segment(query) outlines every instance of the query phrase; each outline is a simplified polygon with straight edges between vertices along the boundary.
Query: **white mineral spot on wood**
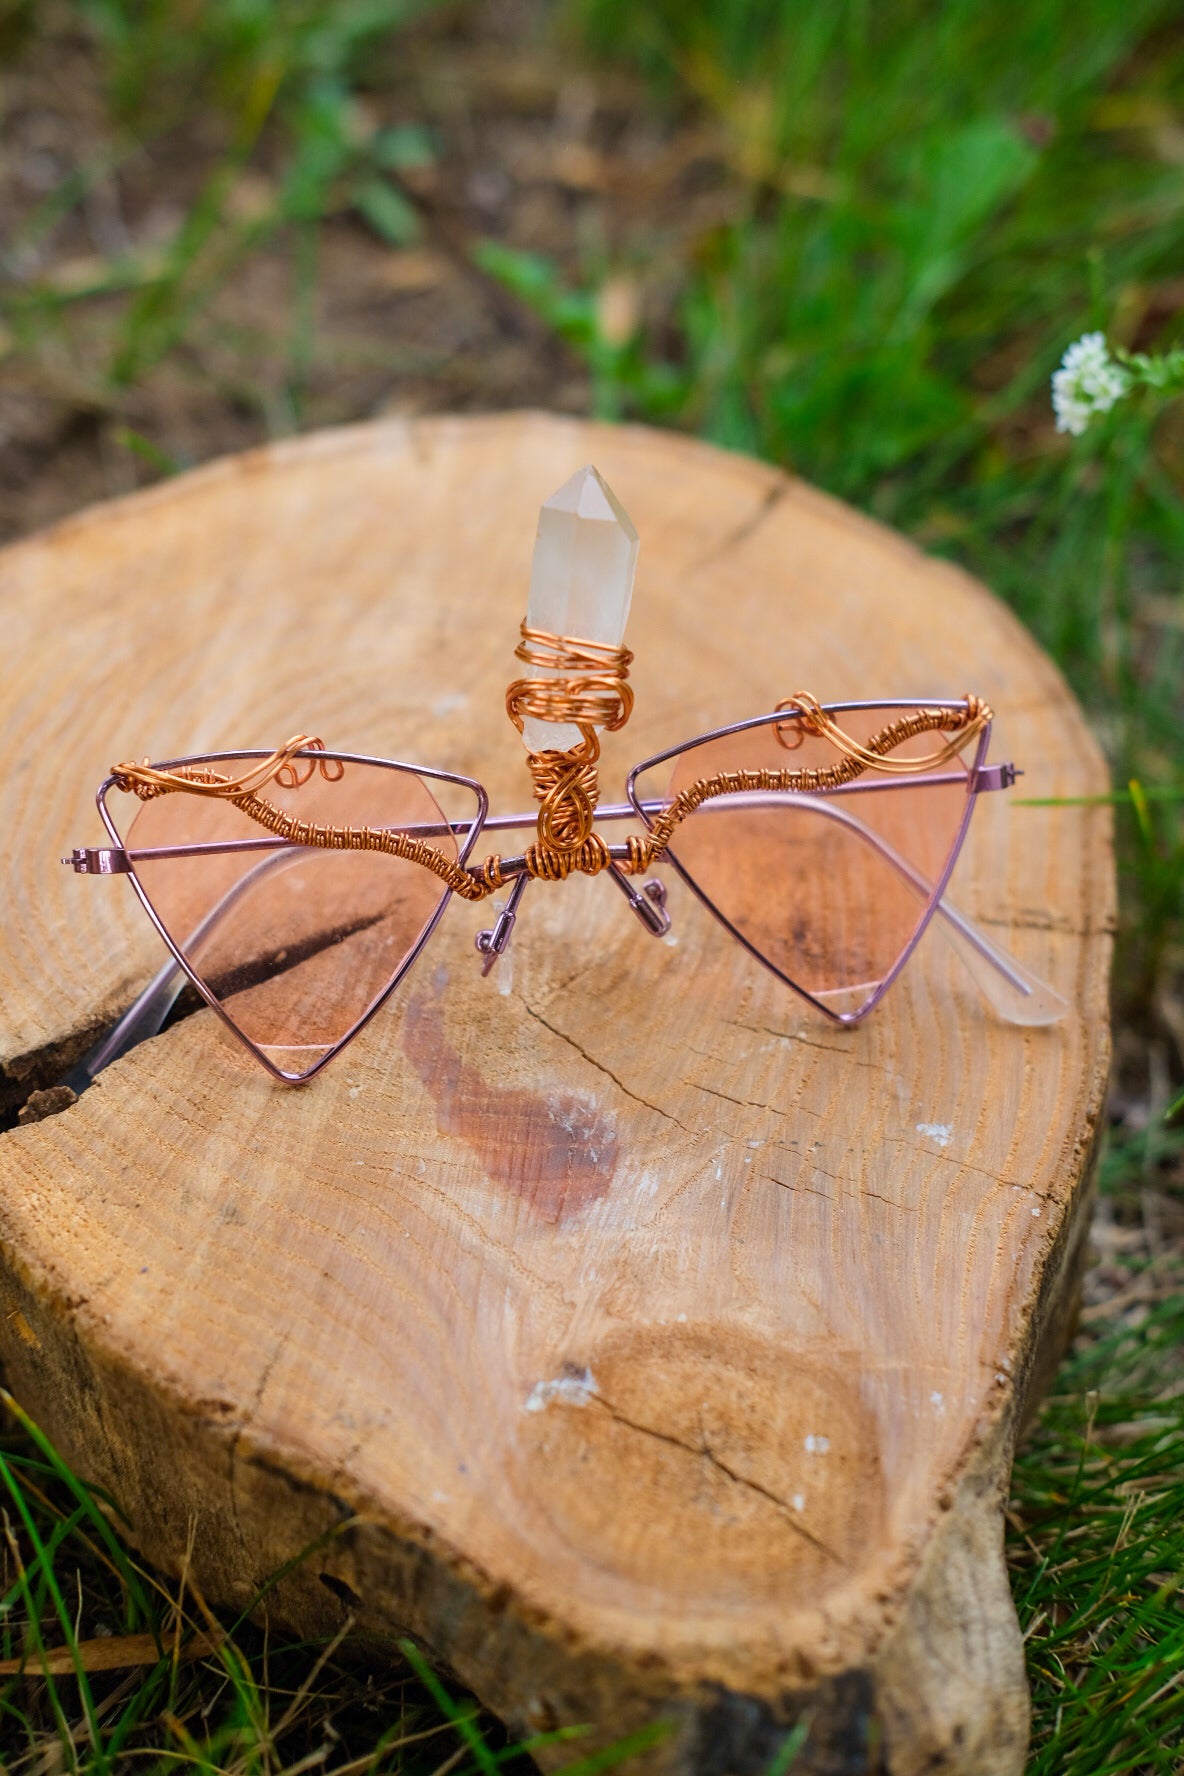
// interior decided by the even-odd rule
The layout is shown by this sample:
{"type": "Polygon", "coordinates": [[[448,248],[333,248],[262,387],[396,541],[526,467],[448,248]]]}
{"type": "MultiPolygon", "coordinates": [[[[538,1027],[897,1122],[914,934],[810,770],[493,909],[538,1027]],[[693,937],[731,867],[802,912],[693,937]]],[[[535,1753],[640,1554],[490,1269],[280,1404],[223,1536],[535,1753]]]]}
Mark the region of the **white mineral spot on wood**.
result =
{"type": "Polygon", "coordinates": [[[800,1512],[804,1509],[805,1502],[804,1497],[801,1493],[795,1493],[792,1497],[791,1502],[793,1509],[800,1512]]]}
{"type": "Polygon", "coordinates": [[[582,1371],[572,1374],[566,1374],[557,1378],[536,1383],[524,1404],[524,1410],[531,1412],[543,1411],[554,1400],[580,1407],[586,1406],[597,1390],[595,1380],[590,1370],[586,1366],[582,1371]]]}
{"type": "MultiPolygon", "coordinates": [[[[638,549],[638,532],[609,486],[591,464],[578,471],[541,506],[533,559],[527,615],[528,626],[560,635],[616,646],[623,640],[631,600],[638,549]]],[[[527,716],[523,738],[530,751],[572,748],[580,742],[579,730],[572,724],[544,722],[527,716]]],[[[552,672],[539,672],[537,676],[557,676],[552,672]]]]}
{"type": "Polygon", "coordinates": [[[828,1436],[810,1433],[805,1436],[804,1445],[807,1453],[825,1454],[829,1449],[830,1445],[828,1436]]]}
{"type": "Polygon", "coordinates": [[[952,1125],[934,1123],[918,1122],[916,1126],[916,1130],[943,1148],[949,1145],[953,1132],[952,1125]]]}

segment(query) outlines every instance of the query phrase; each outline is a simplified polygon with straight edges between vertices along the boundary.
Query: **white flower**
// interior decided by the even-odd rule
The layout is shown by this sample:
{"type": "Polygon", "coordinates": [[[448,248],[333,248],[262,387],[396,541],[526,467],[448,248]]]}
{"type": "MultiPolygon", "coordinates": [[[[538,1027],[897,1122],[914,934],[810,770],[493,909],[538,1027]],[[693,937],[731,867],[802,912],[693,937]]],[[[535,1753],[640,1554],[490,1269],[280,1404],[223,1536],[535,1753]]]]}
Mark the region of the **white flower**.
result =
{"type": "Polygon", "coordinates": [[[1104,334],[1099,331],[1086,334],[1069,346],[1059,368],[1052,377],[1052,398],[1057,430],[1077,435],[1083,434],[1093,414],[1107,412],[1129,389],[1130,379],[1126,371],[1110,358],[1104,334]]]}

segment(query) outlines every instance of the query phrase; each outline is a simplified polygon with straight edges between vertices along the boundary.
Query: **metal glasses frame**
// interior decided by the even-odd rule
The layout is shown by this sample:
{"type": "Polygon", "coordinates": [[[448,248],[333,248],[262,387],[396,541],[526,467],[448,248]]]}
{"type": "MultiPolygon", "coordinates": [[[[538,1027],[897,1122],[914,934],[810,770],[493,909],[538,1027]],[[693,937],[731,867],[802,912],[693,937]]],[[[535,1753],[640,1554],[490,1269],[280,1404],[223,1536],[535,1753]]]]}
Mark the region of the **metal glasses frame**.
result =
{"type": "MultiPolygon", "coordinates": [[[[350,1028],[303,1074],[285,1070],[245,1035],[195,971],[158,916],[136,870],[136,861],[240,851],[283,856],[306,848],[274,835],[138,851],[125,848],[106,799],[120,783],[114,774],[101,784],[95,800],[112,848],[76,850],[66,861],[82,874],[129,874],[136,894],[173,958],[68,1080],[78,1090],[137,1041],[158,1031],[186,979],[272,1077],[285,1084],[305,1083],[315,1077],[374,1017],[407,975],[437,927],[453,891],[444,884],[438,904],[391,979],[350,1028]]],[[[757,803],[779,794],[794,804],[832,813],[829,803],[849,793],[965,782],[966,806],[938,882],[929,884],[909,863],[877,839],[877,847],[925,898],[913,932],[893,966],[856,1011],[835,1011],[766,957],[726,916],[669,849],[663,854],[698,899],[756,960],[833,1024],[852,1027],[874,1010],[911,957],[939,909],[951,936],[975,952],[1020,995],[1042,990],[1055,1007],[1060,1001],[942,900],[966,838],[977,794],[1010,786],[1017,773],[1011,764],[986,765],[990,723],[977,736],[972,764],[941,776],[865,781],[814,792],[755,791],[743,798],[757,803]]],[[[298,758],[386,768],[472,792],[477,804],[473,819],[399,828],[419,838],[449,834],[459,840],[457,861],[473,879],[481,875],[468,862],[482,832],[526,830],[536,825],[537,810],[489,817],[489,797],[481,782],[461,774],[391,759],[326,749],[296,753],[298,758]]],[[[704,732],[637,763],[627,775],[627,802],[596,807],[595,824],[639,818],[650,830],[671,799],[650,799],[639,794],[639,780],[648,772],[706,743],[800,719],[783,709],[704,732]]],[[[651,880],[638,889],[620,867],[629,859],[628,845],[608,845],[608,872],[648,931],[660,937],[669,927],[663,883],[651,880]]],[[[509,945],[522,895],[530,878],[525,855],[501,860],[502,875],[512,882],[509,901],[491,929],[477,936],[486,974],[509,945]]],[[[850,701],[824,705],[828,714],[967,707],[963,700],[912,699],[850,701]]],[[[268,758],[266,751],[244,750],[194,755],[165,762],[161,770],[268,758]]],[[[208,917],[227,909],[225,898],[208,917]]]]}
{"type": "MultiPolygon", "coordinates": [[[[964,781],[967,788],[966,805],[942,874],[929,893],[912,934],[899,958],[859,1008],[841,1013],[825,1003],[771,961],[728,918],[681,864],[675,851],[668,848],[665,858],[698,899],[755,959],[835,1025],[852,1027],[873,1011],[912,956],[946,890],[968,832],[977,794],[987,789],[1008,787],[1016,776],[1015,767],[999,767],[999,780],[981,780],[992,729],[989,721],[979,734],[972,764],[962,771],[937,778],[858,779],[853,784],[811,795],[794,794],[794,805],[813,805],[849,793],[876,793],[900,787],[915,789],[964,781]]],[[[784,712],[775,712],[714,730],[632,767],[626,782],[626,795],[640,817],[646,818],[642,802],[637,793],[637,781],[644,773],[709,742],[784,723],[784,712]]],[[[892,711],[931,707],[935,700],[912,699],[883,702],[877,700],[837,703],[824,706],[828,714],[839,715],[875,710],[892,711]]],[[[892,861],[918,882],[918,873],[894,854],[892,861]]]]}

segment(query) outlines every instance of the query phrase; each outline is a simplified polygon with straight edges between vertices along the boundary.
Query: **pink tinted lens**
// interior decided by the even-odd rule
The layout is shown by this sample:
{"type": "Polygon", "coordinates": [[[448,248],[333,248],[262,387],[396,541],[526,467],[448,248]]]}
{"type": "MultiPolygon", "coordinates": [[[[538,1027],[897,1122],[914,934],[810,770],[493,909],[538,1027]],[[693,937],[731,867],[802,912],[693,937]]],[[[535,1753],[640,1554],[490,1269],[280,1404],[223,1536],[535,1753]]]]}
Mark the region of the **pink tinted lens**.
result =
{"type": "MultiPolygon", "coordinates": [[[[448,891],[440,878],[425,866],[379,852],[288,846],[151,859],[143,851],[271,839],[257,822],[225,800],[172,791],[139,806],[124,842],[133,855],[136,877],[167,934],[236,1028],[277,1067],[296,1076],[305,1074],[348,1034],[385,992],[422,936],[448,891]]],[[[341,762],[341,779],[329,782],[319,769],[295,788],[272,782],[259,792],[261,798],[310,824],[410,830],[455,861],[459,844],[426,781],[399,767],[341,762]]],[[[248,758],[235,758],[198,765],[231,778],[250,767],[248,758]]],[[[467,821],[475,817],[475,796],[464,790],[467,821]]]]}
{"type": "MultiPolygon", "coordinates": [[[[777,971],[839,1013],[861,1010],[903,954],[921,922],[959,836],[967,808],[969,767],[957,758],[923,783],[867,774],[838,792],[810,794],[761,791],[711,798],[676,829],[669,851],[717,913],[738,931],[777,971]]],[[[672,798],[698,779],[741,770],[826,769],[839,761],[831,743],[809,734],[787,751],[772,724],[692,746],[673,760],[667,794],[672,798]]],[[[903,713],[897,708],[843,713],[838,719],[845,730],[862,743],[903,713]]],[[[939,749],[945,737],[929,732],[902,743],[892,757],[922,757],[939,749]]],[[[798,732],[788,726],[781,731],[792,744],[798,732]]]]}

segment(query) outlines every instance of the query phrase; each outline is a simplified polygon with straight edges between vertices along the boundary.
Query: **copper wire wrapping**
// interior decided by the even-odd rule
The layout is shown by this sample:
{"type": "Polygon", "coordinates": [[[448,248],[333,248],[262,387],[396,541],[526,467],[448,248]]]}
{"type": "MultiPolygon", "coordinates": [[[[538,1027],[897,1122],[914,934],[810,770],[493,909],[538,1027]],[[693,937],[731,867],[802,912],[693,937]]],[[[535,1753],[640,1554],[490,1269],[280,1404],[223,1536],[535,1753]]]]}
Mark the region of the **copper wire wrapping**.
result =
{"type": "Polygon", "coordinates": [[[111,774],[119,788],[133,790],[142,801],[171,790],[185,790],[194,794],[231,799],[263,787],[274,779],[285,787],[299,787],[308,782],[318,767],[327,781],[340,781],[345,768],[338,760],[302,760],[307,768],[302,770],[293,760],[300,751],[324,752],[324,742],[318,737],[296,735],[266,758],[257,762],[237,778],[230,779],[215,773],[190,771],[174,772],[157,770],[146,757],[141,763],[127,762],[112,767],[111,774]]]}
{"type": "Polygon", "coordinates": [[[144,763],[124,763],[111,769],[116,786],[146,801],[174,791],[226,800],[266,830],[294,844],[308,847],[382,852],[427,867],[464,899],[483,900],[500,882],[474,877],[464,866],[427,842],[385,828],[322,825],[300,820],[256,793],[272,780],[286,787],[299,787],[308,782],[317,767],[328,782],[340,781],[346,769],[341,761],[329,759],[294,761],[299,751],[323,751],[323,741],[299,735],[236,778],[196,767],[164,772],[144,763]]]}
{"type": "Polygon", "coordinates": [[[578,852],[592,834],[595,808],[600,794],[596,764],[600,747],[593,731],[590,737],[570,751],[531,752],[527,757],[535,798],[541,803],[537,825],[539,844],[560,853],[578,852]]]}
{"type": "Polygon", "coordinates": [[[964,749],[965,745],[993,719],[992,710],[983,700],[967,692],[965,697],[966,709],[957,725],[957,736],[936,752],[918,758],[892,759],[884,755],[908,737],[937,728],[950,731],[949,709],[933,709],[916,712],[887,727],[863,746],[845,733],[809,692],[799,692],[775,705],[779,711],[800,712],[801,719],[791,725],[796,738],[789,737],[779,723],[775,730],[779,743],[787,750],[796,750],[806,732],[828,740],[850,764],[892,775],[912,775],[939,769],[964,749]]]}
{"type": "Polygon", "coordinates": [[[843,732],[808,693],[798,693],[776,707],[801,711],[805,723],[840,752],[841,761],[832,766],[776,771],[765,768],[724,772],[689,783],[667,806],[641,841],[630,840],[630,863],[623,867],[630,874],[642,873],[660,859],[678,825],[707,800],[729,794],[773,791],[810,794],[838,788],[869,771],[892,776],[923,775],[952,760],[994,717],[984,700],[967,694],[964,708],[936,706],[913,711],[886,726],[861,745],[843,732]],[[935,730],[952,736],[945,746],[925,756],[896,759],[885,756],[907,739],[935,730]]]}
{"type": "MultiPolygon", "coordinates": [[[[144,761],[112,767],[116,785],[146,801],[171,791],[223,798],[274,835],[300,846],[378,851],[425,866],[464,899],[478,902],[505,885],[508,871],[556,882],[575,872],[597,875],[613,861],[607,844],[594,830],[599,742],[587,718],[594,707],[598,721],[612,699],[613,718],[602,725],[621,727],[633,704],[622,676],[631,657],[626,650],[603,648],[599,655],[614,663],[593,676],[539,688],[541,681],[521,680],[507,692],[507,707],[520,730],[524,714],[552,721],[575,721],[583,736],[577,748],[529,753],[526,758],[540,806],[536,839],[511,866],[495,854],[469,869],[426,841],[384,828],[321,825],[297,819],[257,793],[271,780],[290,788],[304,785],[318,768],[328,781],[339,781],[346,767],[338,760],[296,760],[299,752],[324,751],[321,740],[299,735],[234,779],[197,766],[164,772],[144,761]]],[[[984,700],[968,694],[962,706],[936,705],[908,712],[861,744],[845,733],[809,693],[796,693],[777,708],[800,719],[785,724],[787,750],[796,750],[790,729],[817,734],[841,755],[833,766],[775,771],[767,768],[722,772],[690,783],[668,804],[647,833],[630,835],[616,866],[626,875],[644,874],[661,858],[679,824],[710,798],[759,791],[817,793],[840,787],[869,772],[899,777],[926,774],[952,760],[993,718],[984,700]],[[898,759],[887,756],[905,741],[929,731],[950,735],[944,746],[922,756],[898,759]]],[[[593,644],[542,635],[525,627],[520,657],[534,661],[543,642],[552,645],[549,658],[590,660],[593,644]]]]}
{"type": "Polygon", "coordinates": [[[506,711],[520,733],[526,716],[553,723],[572,723],[584,731],[598,727],[614,732],[626,724],[633,708],[633,692],[626,679],[633,656],[630,650],[532,628],[523,621],[515,657],[538,672],[555,673],[556,677],[527,677],[512,681],[506,691],[506,711]]]}
{"type": "Polygon", "coordinates": [[[562,880],[572,873],[578,872],[593,875],[608,867],[612,860],[608,847],[600,835],[593,833],[577,848],[559,849],[538,841],[528,847],[524,855],[527,874],[538,879],[554,881],[562,880]]]}
{"type": "Polygon", "coordinates": [[[608,864],[608,851],[592,831],[599,790],[597,767],[600,750],[597,727],[615,731],[627,723],[633,707],[633,693],[626,676],[633,657],[631,650],[536,629],[523,622],[515,657],[534,670],[557,676],[518,678],[507,687],[505,709],[520,733],[527,717],[554,724],[576,725],[582,738],[576,748],[530,751],[527,756],[535,797],[540,803],[536,841],[525,854],[528,872],[543,879],[559,880],[576,870],[595,875],[608,864]]]}

